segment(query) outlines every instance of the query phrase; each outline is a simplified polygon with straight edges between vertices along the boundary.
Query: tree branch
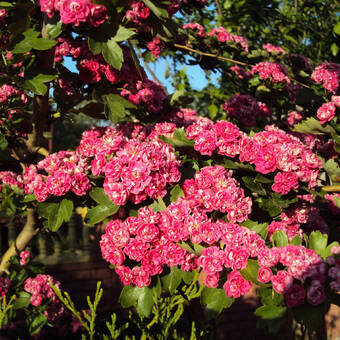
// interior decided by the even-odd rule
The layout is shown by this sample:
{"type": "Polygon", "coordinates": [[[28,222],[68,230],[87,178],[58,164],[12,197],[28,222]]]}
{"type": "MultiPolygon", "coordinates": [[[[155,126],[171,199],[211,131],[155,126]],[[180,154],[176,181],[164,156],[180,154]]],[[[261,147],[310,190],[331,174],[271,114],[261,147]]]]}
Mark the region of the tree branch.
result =
{"type": "MultiPolygon", "coordinates": [[[[173,46],[181,49],[186,50],[199,55],[213,58],[224,61],[233,62],[231,63],[238,64],[244,66],[253,67],[254,65],[242,62],[229,58],[220,56],[216,54],[209,53],[200,51],[189,47],[184,45],[177,44],[173,44],[173,46]]],[[[311,87],[300,82],[293,78],[290,78],[292,81],[298,84],[303,87],[308,88],[310,88],[311,87]]]]}
{"type": "MultiPolygon", "coordinates": [[[[39,153],[45,156],[48,155],[47,149],[42,148],[44,139],[43,134],[46,129],[48,121],[49,115],[49,84],[45,84],[47,85],[47,92],[43,95],[34,95],[33,107],[32,132],[28,136],[26,143],[28,150],[32,153],[39,153]]],[[[51,49],[41,52],[38,58],[38,63],[42,70],[50,70],[53,66],[54,60],[55,48],[51,48],[51,49]]],[[[42,38],[49,38],[46,29],[46,21],[47,19],[46,14],[44,14],[42,30],[42,38]]]]}
{"type": "Polygon", "coordinates": [[[9,260],[12,256],[16,256],[20,251],[24,250],[31,240],[36,235],[38,231],[35,227],[35,222],[34,209],[30,208],[27,211],[27,218],[26,223],[24,227],[15,240],[6,252],[1,259],[0,268],[0,273],[7,272],[8,274],[9,260]]]}

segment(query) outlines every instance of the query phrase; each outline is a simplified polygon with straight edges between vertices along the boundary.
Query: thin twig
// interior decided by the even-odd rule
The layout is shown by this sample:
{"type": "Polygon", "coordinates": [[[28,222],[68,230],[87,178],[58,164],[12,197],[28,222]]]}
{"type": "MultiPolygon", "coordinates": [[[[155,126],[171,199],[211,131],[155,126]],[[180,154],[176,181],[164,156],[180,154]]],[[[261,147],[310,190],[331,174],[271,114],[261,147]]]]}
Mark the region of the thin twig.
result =
{"type": "MultiPolygon", "coordinates": [[[[214,58],[219,60],[231,62],[237,64],[244,66],[253,67],[254,65],[247,63],[242,62],[229,58],[220,56],[216,54],[209,53],[200,51],[189,47],[184,45],[176,44],[174,44],[175,47],[195,53],[201,56],[204,56],[214,58]]],[[[298,84],[303,87],[307,88],[311,88],[309,86],[302,83],[293,78],[290,78],[292,81],[298,84]]]]}

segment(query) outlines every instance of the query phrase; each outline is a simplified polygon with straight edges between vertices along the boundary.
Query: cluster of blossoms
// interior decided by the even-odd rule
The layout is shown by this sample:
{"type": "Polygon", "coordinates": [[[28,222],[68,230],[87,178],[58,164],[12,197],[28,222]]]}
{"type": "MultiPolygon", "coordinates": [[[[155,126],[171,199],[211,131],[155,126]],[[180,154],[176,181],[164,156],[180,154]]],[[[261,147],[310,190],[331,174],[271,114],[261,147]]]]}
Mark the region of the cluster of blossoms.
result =
{"type": "Polygon", "coordinates": [[[196,172],[194,179],[188,179],[184,181],[183,188],[186,199],[194,200],[198,206],[208,212],[215,210],[220,211],[227,214],[229,221],[234,222],[242,222],[246,220],[251,212],[252,202],[249,197],[245,197],[244,192],[237,181],[232,176],[232,171],[227,171],[223,166],[216,166],[212,167],[203,167],[200,172],[196,172]]]}
{"type": "Polygon", "coordinates": [[[287,53],[281,47],[273,45],[269,43],[265,44],[263,44],[262,47],[264,50],[270,53],[274,53],[278,55],[284,55],[287,53]]]}
{"type": "Polygon", "coordinates": [[[59,12],[61,21],[65,24],[74,24],[75,26],[79,26],[80,22],[89,23],[93,26],[97,27],[104,23],[108,17],[107,15],[106,6],[98,4],[94,4],[89,0],[40,0],[41,11],[47,14],[51,18],[54,16],[55,12],[59,12]]]}
{"type": "MultiPolygon", "coordinates": [[[[220,272],[225,268],[231,271],[238,271],[246,267],[248,258],[257,256],[265,246],[265,242],[254,232],[244,227],[231,223],[224,222],[219,220],[215,223],[209,219],[205,211],[200,208],[200,204],[193,199],[181,198],[176,202],[170,204],[166,210],[157,213],[146,207],[139,210],[137,217],[129,217],[123,222],[119,220],[114,220],[108,223],[105,234],[101,238],[100,244],[103,258],[115,266],[116,271],[125,285],[134,284],[140,287],[149,286],[152,276],[161,274],[165,266],[172,267],[178,265],[185,271],[195,270],[201,266],[206,275],[206,284],[210,287],[217,287],[220,272]],[[188,240],[197,244],[205,245],[200,256],[187,251],[176,243],[188,240]],[[126,263],[135,263],[131,269],[126,263]],[[224,244],[220,247],[216,246],[220,241],[224,244]]],[[[235,273],[231,273],[225,284],[225,290],[229,297],[232,291],[233,296],[239,296],[248,292],[251,284],[242,278],[234,279],[235,273]],[[248,291],[237,289],[236,281],[240,282],[242,280],[248,291]]]]}
{"type": "Polygon", "coordinates": [[[340,65],[336,63],[332,63],[324,62],[316,67],[311,76],[311,79],[316,82],[323,85],[324,88],[330,92],[334,94],[335,94],[339,86],[340,76],[340,65]]]}
{"type": "MultiPolygon", "coordinates": [[[[284,247],[267,247],[265,242],[256,232],[232,222],[225,222],[218,219],[215,223],[209,218],[201,201],[196,197],[186,196],[170,204],[165,211],[155,212],[150,208],[146,207],[140,209],[137,217],[129,217],[124,221],[116,219],[108,223],[105,234],[101,238],[100,245],[103,258],[115,266],[115,270],[125,285],[133,284],[139,287],[148,286],[151,282],[152,276],[161,274],[165,267],[180,266],[182,270],[189,271],[201,268],[206,286],[211,288],[215,288],[222,284],[227,296],[237,298],[247,293],[251,287],[251,283],[243,278],[240,271],[247,267],[247,261],[252,258],[258,260],[259,267],[257,280],[262,283],[271,283],[275,291],[284,295],[288,306],[293,307],[303,304],[305,300],[315,306],[323,303],[326,297],[325,288],[327,276],[326,265],[315,251],[302,246],[288,245],[284,247]],[[202,246],[200,253],[196,253],[187,247],[181,247],[182,242],[202,246]],[[227,272],[227,280],[221,284],[222,272],[227,272]],[[302,285],[307,282],[307,289],[302,285]]],[[[334,291],[339,283],[339,263],[332,261],[332,267],[328,272],[328,276],[333,279],[331,287],[334,291]]]]}
{"type": "Polygon", "coordinates": [[[260,266],[257,278],[259,282],[266,283],[271,282],[275,291],[280,294],[284,295],[288,307],[296,307],[305,303],[305,298],[309,304],[316,306],[322,304],[326,298],[325,287],[327,275],[326,265],[320,257],[314,250],[308,249],[303,246],[288,245],[284,247],[275,247],[265,249],[258,257],[258,262],[260,266]],[[275,275],[272,269],[278,265],[283,265],[286,269],[279,270],[275,269],[275,275]],[[310,279],[306,290],[303,284],[308,277],[310,279]]]}
{"type": "Polygon", "coordinates": [[[205,31],[203,26],[197,23],[186,23],[188,24],[184,24],[182,28],[185,30],[187,30],[189,29],[194,31],[195,33],[197,30],[197,35],[202,38],[204,38],[206,35],[205,31]]]}
{"type": "Polygon", "coordinates": [[[264,61],[266,62],[260,62],[256,64],[256,65],[252,67],[251,73],[254,74],[258,73],[260,77],[260,78],[264,80],[269,79],[276,83],[283,83],[290,84],[290,80],[288,76],[288,72],[286,68],[282,65],[278,63],[268,62],[264,61]]]}
{"type": "Polygon", "coordinates": [[[157,36],[155,36],[152,41],[151,41],[147,44],[147,48],[148,48],[155,58],[159,58],[165,45],[163,41],[157,36]]]}
{"type": "Polygon", "coordinates": [[[320,121],[321,124],[325,124],[326,122],[330,121],[334,118],[336,113],[337,107],[340,108],[340,96],[332,96],[332,100],[328,103],[324,103],[317,111],[317,116],[320,121]]]}
{"type": "Polygon", "coordinates": [[[247,71],[243,68],[237,65],[233,65],[235,66],[230,67],[230,70],[236,74],[239,79],[251,78],[250,77],[252,76],[251,72],[247,71]]]}
{"type": "Polygon", "coordinates": [[[187,137],[195,142],[194,148],[202,154],[211,155],[214,150],[219,154],[230,157],[236,157],[238,154],[240,162],[248,162],[255,165],[257,171],[263,174],[268,174],[277,171],[272,188],[275,192],[282,194],[286,194],[292,189],[297,189],[299,180],[306,183],[312,188],[316,186],[319,169],[322,165],[322,163],[313,152],[296,137],[292,136],[274,126],[266,126],[265,131],[259,132],[250,137],[241,132],[236,125],[225,121],[221,121],[214,123],[205,117],[187,128],[187,137]]]}
{"type": "Polygon", "coordinates": [[[166,97],[165,89],[159,84],[151,80],[148,79],[144,81],[137,81],[134,85],[130,84],[126,84],[121,92],[121,95],[126,98],[131,102],[136,105],[142,105],[146,106],[147,110],[150,112],[156,112],[160,111],[163,107],[163,103],[166,97]]]}
{"type": "MultiPolygon", "coordinates": [[[[120,71],[116,70],[110,65],[106,63],[102,55],[93,55],[89,49],[86,41],[69,38],[58,38],[59,43],[56,48],[55,53],[55,61],[61,61],[64,56],[71,55],[77,62],[77,67],[79,71],[79,79],[88,84],[96,83],[106,78],[109,83],[115,85],[120,84],[123,89],[120,92],[121,95],[136,105],[141,105],[146,108],[149,112],[159,112],[163,107],[163,103],[167,95],[163,87],[159,84],[147,78],[145,71],[141,68],[139,73],[136,69],[134,62],[128,49],[123,47],[124,62],[120,71]]],[[[57,84],[67,92],[73,92],[71,84],[65,80],[57,84]]]]}
{"type": "Polygon", "coordinates": [[[20,261],[19,261],[21,266],[22,266],[26,265],[27,261],[31,256],[31,253],[28,251],[21,251],[19,255],[20,255],[20,261]]]}
{"type": "Polygon", "coordinates": [[[0,299],[5,296],[8,292],[10,286],[10,282],[9,278],[3,276],[1,277],[0,278],[0,299]]]}
{"type": "Polygon", "coordinates": [[[48,156],[36,165],[31,165],[26,169],[22,176],[25,193],[30,194],[34,193],[37,200],[41,202],[47,200],[51,195],[58,196],[62,196],[70,191],[79,196],[85,195],[91,186],[88,178],[85,172],[89,169],[89,165],[85,157],[82,157],[79,153],[72,151],[60,151],[60,152],[52,154],[48,156]],[[47,175],[39,174],[39,170],[47,173],[47,175]]]}
{"type": "Polygon", "coordinates": [[[130,5],[130,7],[129,11],[128,9],[125,16],[127,20],[139,26],[140,25],[149,17],[150,13],[150,9],[141,1],[131,1],[129,7],[130,5]]]}
{"type": "Polygon", "coordinates": [[[246,38],[232,34],[222,27],[218,27],[210,31],[208,34],[211,37],[216,36],[217,40],[222,43],[229,42],[233,42],[239,44],[245,52],[248,52],[249,44],[248,46],[248,41],[246,38]]]}
{"type": "Polygon", "coordinates": [[[303,232],[298,223],[290,223],[286,221],[273,221],[268,225],[267,230],[268,233],[267,236],[270,240],[272,240],[272,236],[275,232],[280,230],[285,232],[287,236],[289,241],[291,241],[295,236],[299,236],[302,237],[303,232]]]}
{"type": "Polygon", "coordinates": [[[10,98],[16,97],[20,97],[20,99],[23,103],[27,103],[28,99],[27,95],[22,91],[15,89],[13,86],[5,84],[0,87],[0,104],[7,103],[10,98]]]}
{"type": "Polygon", "coordinates": [[[224,110],[226,110],[227,114],[231,117],[241,121],[246,127],[253,127],[256,123],[256,118],[262,117],[266,117],[270,116],[270,112],[268,107],[263,103],[258,101],[253,97],[249,95],[242,95],[236,94],[228,99],[222,106],[224,110]]]}
{"type": "Polygon", "coordinates": [[[288,113],[287,121],[288,125],[293,126],[298,123],[302,121],[304,119],[304,115],[301,113],[297,111],[292,111],[288,113]]]}
{"type": "Polygon", "coordinates": [[[46,302],[50,303],[49,307],[44,313],[50,322],[56,321],[64,312],[64,308],[53,290],[50,285],[51,283],[60,290],[60,282],[55,280],[52,276],[43,274],[39,274],[34,278],[28,278],[24,283],[24,290],[31,294],[30,302],[34,306],[38,306],[46,302]]]}
{"type": "MultiPolygon", "coordinates": [[[[124,205],[128,199],[135,203],[139,203],[148,197],[155,198],[166,195],[166,187],[167,183],[175,183],[179,181],[180,175],[178,168],[180,164],[175,155],[171,146],[158,141],[146,141],[142,142],[132,136],[129,139],[127,131],[122,128],[115,129],[108,127],[102,132],[98,129],[93,129],[84,133],[78,149],[79,154],[89,157],[94,157],[91,164],[92,173],[97,176],[105,173],[104,190],[115,204],[124,205]]],[[[138,133],[134,128],[132,135],[138,133]]]]}

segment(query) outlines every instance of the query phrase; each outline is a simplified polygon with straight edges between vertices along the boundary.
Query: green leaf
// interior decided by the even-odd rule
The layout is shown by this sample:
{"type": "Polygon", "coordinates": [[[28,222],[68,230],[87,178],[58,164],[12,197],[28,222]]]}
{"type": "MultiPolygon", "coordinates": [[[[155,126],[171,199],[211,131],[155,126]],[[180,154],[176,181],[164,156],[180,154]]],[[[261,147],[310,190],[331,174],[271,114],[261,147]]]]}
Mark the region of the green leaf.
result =
{"type": "Polygon", "coordinates": [[[287,245],[288,243],[288,237],[284,231],[282,230],[276,230],[272,236],[273,241],[275,246],[278,247],[283,247],[287,245]]]}
{"type": "Polygon", "coordinates": [[[178,183],[171,189],[170,194],[170,201],[173,202],[177,201],[179,197],[184,197],[184,192],[178,183]]]}
{"type": "Polygon", "coordinates": [[[8,2],[0,1],[0,7],[6,8],[7,7],[14,7],[14,5],[8,2]]]}
{"type": "Polygon", "coordinates": [[[145,4],[145,5],[149,7],[149,8],[153,13],[154,14],[160,19],[164,18],[168,18],[169,16],[167,11],[165,8],[161,8],[156,6],[153,1],[149,0],[142,0],[145,4]]]}
{"type": "Polygon", "coordinates": [[[138,297],[137,291],[135,286],[130,285],[128,286],[124,286],[124,287],[121,292],[119,299],[119,302],[123,308],[127,308],[132,307],[135,303],[137,301],[138,297]]]}
{"type": "Polygon", "coordinates": [[[289,243],[289,244],[296,245],[302,245],[302,238],[298,235],[296,235],[289,243]]]}
{"type": "Polygon", "coordinates": [[[102,205],[110,207],[116,206],[105,192],[103,188],[93,188],[90,192],[89,194],[92,199],[96,202],[102,205]]]}
{"type": "Polygon", "coordinates": [[[300,123],[295,125],[293,130],[297,132],[304,133],[314,134],[318,135],[329,134],[333,134],[336,132],[335,131],[330,125],[322,126],[320,122],[314,118],[310,117],[300,123]]]}
{"type": "Polygon", "coordinates": [[[25,86],[27,89],[35,94],[39,95],[43,95],[45,94],[47,90],[47,86],[43,83],[42,82],[32,79],[30,80],[25,80],[25,86]]]}
{"type": "Polygon", "coordinates": [[[136,309],[141,318],[145,317],[149,317],[151,313],[154,302],[153,300],[153,296],[152,289],[151,289],[147,287],[140,288],[136,287],[138,297],[136,309]]]}
{"type": "Polygon", "coordinates": [[[115,68],[115,69],[120,70],[122,66],[123,62],[124,59],[122,50],[120,46],[111,38],[111,39],[102,45],[102,53],[104,58],[106,62],[115,68]]]}
{"type": "Polygon", "coordinates": [[[286,307],[279,306],[275,306],[265,305],[266,306],[262,306],[256,309],[254,313],[255,315],[260,317],[263,319],[270,319],[268,320],[280,318],[284,316],[286,312],[286,307]]]}
{"type": "Polygon", "coordinates": [[[194,250],[196,254],[197,255],[201,255],[201,253],[204,248],[204,247],[198,244],[193,244],[194,250]]]}
{"type": "Polygon", "coordinates": [[[52,24],[53,23],[48,23],[46,26],[46,31],[50,39],[54,39],[58,37],[62,32],[62,22],[60,21],[57,22],[52,24]]]}
{"type": "Polygon", "coordinates": [[[0,148],[1,150],[5,150],[7,148],[8,144],[8,142],[5,136],[0,132],[0,148]]]}
{"type": "Polygon", "coordinates": [[[103,42],[95,40],[95,39],[89,36],[88,39],[88,44],[89,48],[94,55],[97,55],[101,53],[102,52],[103,42]]]}
{"type": "Polygon", "coordinates": [[[32,39],[31,42],[32,47],[37,50],[47,50],[53,47],[58,43],[56,42],[58,41],[49,39],[43,38],[35,38],[37,39],[32,39]]]}
{"type": "Polygon", "coordinates": [[[24,83],[26,88],[36,94],[40,95],[44,95],[47,91],[47,87],[44,83],[51,81],[57,78],[57,74],[53,73],[49,74],[42,74],[44,73],[35,74],[39,71],[36,69],[32,70],[28,70],[25,75],[26,76],[25,83],[24,83]]]}
{"type": "Polygon", "coordinates": [[[262,304],[264,305],[275,306],[279,306],[283,302],[284,298],[282,294],[278,294],[276,291],[271,288],[260,288],[256,290],[261,299],[262,304]]]}
{"type": "Polygon", "coordinates": [[[260,283],[257,280],[259,266],[257,260],[248,259],[247,262],[247,267],[241,270],[240,272],[243,278],[248,281],[252,282],[259,285],[264,285],[260,283]]]}
{"type": "Polygon", "coordinates": [[[332,43],[330,47],[331,52],[333,56],[336,56],[338,54],[339,50],[339,48],[337,44],[336,43],[332,43]]]}
{"type": "Polygon", "coordinates": [[[126,27],[120,25],[115,35],[112,39],[113,41],[117,42],[121,42],[127,40],[132,37],[135,33],[135,30],[126,28],[126,27]]]}
{"type": "Polygon", "coordinates": [[[217,318],[222,311],[226,308],[230,307],[234,301],[234,298],[228,298],[226,295],[224,290],[219,288],[211,288],[205,287],[202,291],[200,299],[202,305],[206,306],[205,311],[206,316],[209,320],[217,318]]]}
{"type": "Polygon", "coordinates": [[[47,322],[47,318],[45,315],[41,314],[39,314],[39,315],[35,317],[31,323],[29,325],[29,331],[31,335],[36,334],[40,331],[40,330],[47,322]]]}
{"type": "Polygon", "coordinates": [[[270,184],[273,183],[273,180],[266,177],[260,174],[257,174],[254,180],[254,182],[266,184],[270,184]]]}
{"type": "Polygon", "coordinates": [[[114,214],[118,211],[119,207],[118,205],[113,205],[115,206],[110,207],[103,205],[99,205],[90,209],[89,209],[86,216],[87,222],[90,226],[92,226],[100,222],[101,222],[107,217],[114,214]]]}
{"type": "Polygon", "coordinates": [[[324,168],[330,177],[335,176],[340,177],[340,168],[338,163],[333,160],[335,159],[330,159],[326,161],[328,162],[323,163],[324,168]]]}
{"type": "Polygon", "coordinates": [[[266,195],[266,191],[262,186],[261,184],[255,182],[253,178],[247,176],[243,176],[242,179],[248,189],[253,192],[257,193],[260,195],[266,195]]]}
{"type": "Polygon", "coordinates": [[[187,251],[187,252],[195,254],[195,250],[190,247],[190,245],[184,242],[180,242],[179,244],[178,242],[178,245],[187,251]]]}
{"type": "Polygon", "coordinates": [[[328,245],[326,249],[324,250],[323,254],[323,258],[325,259],[330,256],[332,256],[332,252],[331,251],[334,246],[339,246],[339,242],[335,241],[328,245]]]}
{"type": "Polygon", "coordinates": [[[258,234],[264,239],[266,239],[268,231],[267,232],[268,223],[263,223],[259,224],[257,221],[253,221],[249,219],[248,219],[244,222],[240,224],[254,231],[258,234]]]}
{"type": "Polygon", "coordinates": [[[328,235],[327,234],[323,234],[319,231],[314,231],[310,234],[309,239],[309,248],[315,250],[318,255],[323,256],[324,253],[326,248],[328,239],[328,235]]]}
{"type": "Polygon", "coordinates": [[[175,266],[170,269],[170,273],[162,277],[162,285],[164,289],[170,292],[170,294],[173,294],[174,292],[178,287],[181,282],[182,278],[182,271],[176,266],[175,266]]]}
{"type": "Polygon", "coordinates": [[[335,34],[340,35],[340,21],[336,23],[333,28],[334,33],[337,33],[335,34]]]}
{"type": "Polygon", "coordinates": [[[74,207],[73,202],[67,199],[63,199],[60,203],[58,203],[52,207],[49,213],[48,220],[48,227],[51,231],[55,232],[59,229],[63,222],[68,222],[70,219],[72,214],[73,208],[74,207]]]}
{"type": "Polygon", "coordinates": [[[105,110],[107,114],[109,120],[113,122],[114,124],[122,120],[125,116],[125,109],[131,109],[136,107],[136,106],[124,98],[119,95],[115,94],[110,94],[102,96],[103,101],[105,105],[105,110]]]}
{"type": "Polygon", "coordinates": [[[13,308],[16,309],[22,309],[28,307],[30,303],[31,294],[27,292],[23,291],[20,291],[13,304],[13,308]]]}
{"type": "Polygon", "coordinates": [[[190,140],[186,137],[186,131],[182,128],[175,128],[173,138],[168,138],[164,136],[159,136],[159,139],[164,142],[170,144],[174,146],[181,147],[190,146],[191,148],[194,144],[194,142],[190,140]]]}
{"type": "Polygon", "coordinates": [[[189,285],[190,284],[191,284],[195,276],[195,272],[193,271],[182,271],[182,278],[185,284],[189,285]]]}

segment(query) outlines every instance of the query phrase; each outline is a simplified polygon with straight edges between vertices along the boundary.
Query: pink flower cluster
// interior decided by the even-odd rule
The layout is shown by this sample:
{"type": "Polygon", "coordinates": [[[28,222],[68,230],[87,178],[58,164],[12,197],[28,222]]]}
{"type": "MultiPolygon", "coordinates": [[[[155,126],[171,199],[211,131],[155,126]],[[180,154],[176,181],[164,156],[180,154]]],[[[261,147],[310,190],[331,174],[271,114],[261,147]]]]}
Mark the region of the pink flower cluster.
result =
{"type": "Polygon", "coordinates": [[[186,30],[191,29],[189,30],[197,31],[197,35],[202,38],[204,38],[206,35],[205,31],[203,26],[197,23],[188,23],[183,25],[183,29],[186,30]]]}
{"type": "MultiPolygon", "coordinates": [[[[64,56],[70,55],[77,60],[77,67],[79,71],[79,79],[88,84],[96,83],[106,78],[110,84],[120,84],[122,88],[120,94],[136,105],[141,105],[149,111],[153,113],[158,112],[163,109],[163,103],[167,95],[163,87],[159,84],[147,78],[146,74],[142,68],[140,69],[141,73],[137,72],[135,64],[128,49],[123,47],[124,62],[120,71],[116,70],[110,65],[106,63],[102,55],[93,55],[89,49],[86,42],[70,38],[58,38],[59,43],[56,48],[55,57],[55,61],[61,61],[64,56]]],[[[71,84],[66,82],[66,90],[70,88],[71,84]]]]}
{"type": "Polygon", "coordinates": [[[31,256],[31,253],[28,251],[21,251],[19,255],[20,255],[20,261],[19,261],[21,266],[22,266],[26,265],[27,261],[31,256]]]}
{"type": "Polygon", "coordinates": [[[164,42],[157,36],[155,36],[152,41],[150,41],[147,45],[147,47],[151,52],[155,58],[159,58],[165,46],[164,42]]]}
{"type": "Polygon", "coordinates": [[[334,118],[336,111],[336,107],[334,103],[330,102],[326,103],[324,103],[317,111],[317,116],[320,121],[321,124],[325,124],[326,122],[330,121],[334,118]]]}
{"type": "Polygon", "coordinates": [[[234,222],[242,222],[246,220],[251,212],[252,203],[251,198],[245,197],[244,192],[237,181],[232,176],[232,171],[227,171],[223,166],[216,166],[212,167],[203,167],[200,172],[196,172],[194,179],[186,179],[183,185],[186,199],[194,200],[200,208],[208,212],[215,210],[220,211],[227,214],[229,221],[234,222]]]}
{"type": "Polygon", "coordinates": [[[262,47],[264,50],[270,53],[276,53],[278,55],[283,54],[281,55],[285,55],[286,54],[285,49],[284,51],[281,47],[273,45],[269,43],[265,44],[263,44],[262,47]]]}
{"type": "Polygon", "coordinates": [[[60,152],[52,154],[48,156],[36,165],[30,165],[23,174],[24,189],[26,194],[30,194],[34,193],[38,201],[42,202],[48,199],[51,195],[58,196],[62,196],[70,191],[79,196],[85,195],[90,188],[90,181],[85,173],[90,169],[86,159],[76,152],[70,151],[60,151],[60,152]],[[39,170],[47,173],[47,175],[39,174],[39,170]]]}
{"type": "Polygon", "coordinates": [[[336,63],[332,63],[324,62],[316,67],[311,76],[311,79],[316,82],[323,85],[324,88],[330,92],[334,94],[335,94],[338,88],[340,79],[340,65],[336,63]]]}
{"type": "Polygon", "coordinates": [[[11,171],[3,171],[1,172],[0,173],[0,183],[10,186],[14,186],[19,188],[23,188],[23,184],[22,177],[19,175],[11,171]]]}
{"type": "Polygon", "coordinates": [[[235,73],[238,77],[240,79],[250,78],[251,76],[251,72],[245,70],[244,68],[237,65],[235,65],[230,67],[230,70],[235,73]]]}
{"type": "Polygon", "coordinates": [[[339,246],[335,246],[332,248],[332,252],[333,256],[327,257],[326,261],[330,268],[328,270],[327,274],[329,279],[331,280],[329,284],[330,289],[337,294],[340,290],[340,256],[339,258],[340,252],[340,248],[339,246]]]}
{"type": "Polygon", "coordinates": [[[282,194],[286,194],[292,189],[297,189],[298,181],[307,182],[310,188],[316,187],[319,170],[322,166],[322,163],[312,151],[297,138],[281,130],[274,126],[266,126],[265,131],[259,132],[250,137],[241,132],[237,126],[231,123],[225,121],[221,121],[214,123],[206,118],[202,118],[187,128],[187,137],[195,142],[194,149],[205,155],[211,155],[214,150],[219,154],[230,157],[236,157],[238,154],[240,162],[248,162],[255,165],[257,171],[263,174],[279,171],[274,178],[274,184],[272,188],[275,192],[282,194]]]}
{"type": "Polygon", "coordinates": [[[290,84],[290,80],[288,76],[288,72],[286,68],[280,64],[278,63],[268,62],[264,61],[266,62],[260,62],[256,64],[256,65],[252,67],[251,73],[254,74],[258,73],[260,77],[260,78],[264,80],[269,79],[276,83],[282,83],[290,84]]]}
{"type": "Polygon", "coordinates": [[[246,52],[248,52],[249,45],[247,39],[243,37],[232,34],[222,27],[217,27],[219,28],[215,28],[207,34],[211,37],[216,36],[217,40],[222,43],[229,42],[234,42],[240,45],[242,49],[246,52]]]}
{"type": "Polygon", "coordinates": [[[242,95],[236,94],[228,99],[223,105],[223,109],[227,112],[228,116],[235,118],[239,120],[247,127],[253,127],[256,123],[256,118],[263,117],[268,117],[270,114],[269,108],[263,103],[258,101],[253,97],[249,95],[242,95]]]}
{"type": "Polygon", "coordinates": [[[258,256],[258,262],[260,266],[257,278],[259,282],[266,283],[271,282],[275,291],[280,294],[284,294],[286,302],[289,307],[295,307],[303,304],[306,296],[307,302],[314,306],[322,304],[326,298],[325,290],[326,270],[326,265],[314,250],[308,249],[303,246],[288,245],[284,247],[278,247],[268,248],[258,256]],[[310,282],[306,292],[302,284],[308,278],[310,278],[310,282]],[[278,270],[274,268],[274,273],[272,268],[278,265],[284,265],[287,269],[278,270]]]}
{"type": "MultiPolygon", "coordinates": [[[[154,198],[166,195],[166,183],[175,183],[179,181],[180,175],[178,168],[180,164],[175,155],[172,146],[163,143],[159,141],[146,141],[142,142],[134,137],[128,138],[124,127],[113,128],[109,127],[101,131],[98,129],[93,129],[83,133],[82,139],[78,148],[78,152],[85,157],[94,157],[91,163],[91,172],[97,176],[105,173],[104,190],[115,204],[124,205],[129,199],[137,204],[149,197],[154,198]]],[[[133,130],[131,134],[132,135],[139,130],[133,130]]],[[[171,125],[170,129],[173,130],[174,126],[171,125]]],[[[157,128],[163,131],[159,125],[157,128]]]]}
{"type": "Polygon", "coordinates": [[[227,295],[237,297],[249,291],[251,283],[245,280],[239,275],[239,271],[247,266],[248,258],[258,256],[265,247],[265,242],[259,235],[247,228],[238,226],[237,224],[224,222],[219,220],[215,223],[210,220],[204,210],[203,211],[194,199],[181,198],[176,202],[170,204],[165,211],[157,213],[146,207],[139,210],[137,217],[129,217],[123,222],[119,220],[114,220],[108,223],[105,234],[101,238],[100,244],[103,258],[115,266],[116,271],[125,285],[134,284],[140,287],[149,286],[152,276],[161,274],[165,266],[172,267],[178,265],[185,271],[195,270],[200,266],[206,275],[205,283],[210,287],[218,287],[220,272],[225,269],[231,272],[224,286],[227,295]],[[193,243],[205,245],[200,255],[190,252],[179,246],[177,242],[189,240],[193,243]],[[133,263],[136,264],[131,268],[126,264],[133,263]]]}
{"type": "Polygon", "coordinates": [[[8,292],[10,286],[10,282],[9,278],[3,276],[1,277],[0,278],[0,299],[5,296],[8,292]]]}
{"type": "Polygon", "coordinates": [[[31,295],[30,301],[33,306],[38,306],[44,301],[51,299],[51,303],[55,303],[59,300],[49,284],[51,283],[59,289],[60,289],[60,281],[55,281],[53,277],[49,275],[42,274],[38,274],[35,278],[29,278],[25,280],[24,287],[25,291],[29,292],[32,296],[31,295]]]}
{"type": "Polygon", "coordinates": [[[60,282],[55,280],[52,276],[43,274],[39,274],[34,278],[29,278],[25,280],[24,286],[24,290],[30,293],[31,295],[30,301],[33,306],[38,306],[43,303],[47,303],[49,304],[48,308],[44,312],[44,314],[47,318],[49,322],[54,322],[62,316],[65,310],[63,306],[54,292],[50,285],[51,283],[59,289],[60,289],[60,282]]]}
{"type": "Polygon", "coordinates": [[[94,4],[89,0],[40,0],[41,11],[47,14],[51,18],[54,16],[55,12],[59,11],[61,21],[65,24],[73,24],[78,27],[81,22],[87,23],[91,23],[92,26],[97,27],[104,23],[108,17],[107,15],[106,6],[99,4],[94,4]]]}
{"type": "Polygon", "coordinates": [[[9,85],[5,85],[7,84],[0,86],[0,104],[6,103],[11,99],[13,99],[17,97],[20,97],[20,99],[23,103],[27,103],[28,99],[27,95],[23,92],[16,89],[13,86],[9,85]]]}
{"type": "Polygon", "coordinates": [[[272,236],[275,232],[280,230],[285,232],[288,237],[288,240],[291,241],[295,236],[299,236],[302,237],[303,233],[302,229],[300,229],[300,225],[297,223],[288,223],[284,221],[273,221],[268,225],[267,230],[268,232],[267,237],[271,240],[272,240],[272,236]]]}
{"type": "Polygon", "coordinates": [[[154,113],[160,111],[163,107],[163,103],[166,97],[165,89],[159,84],[151,80],[148,79],[144,81],[137,81],[134,85],[126,83],[123,89],[120,94],[125,97],[135,105],[142,105],[146,106],[147,110],[154,113]]]}
{"type": "Polygon", "coordinates": [[[150,15],[150,11],[149,7],[146,6],[143,1],[135,1],[135,0],[130,3],[130,9],[126,13],[126,18],[127,20],[132,22],[137,25],[141,25],[149,16],[150,15]]]}

